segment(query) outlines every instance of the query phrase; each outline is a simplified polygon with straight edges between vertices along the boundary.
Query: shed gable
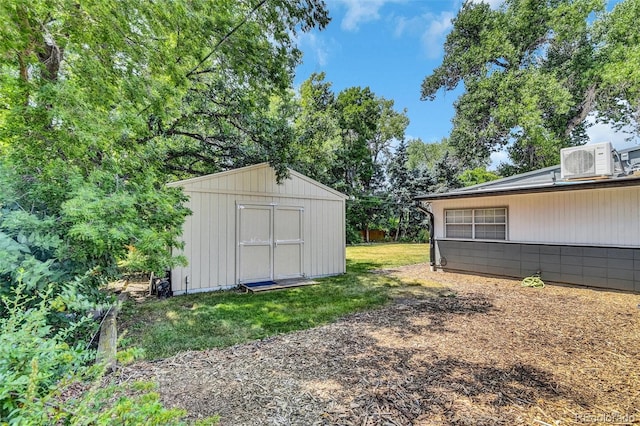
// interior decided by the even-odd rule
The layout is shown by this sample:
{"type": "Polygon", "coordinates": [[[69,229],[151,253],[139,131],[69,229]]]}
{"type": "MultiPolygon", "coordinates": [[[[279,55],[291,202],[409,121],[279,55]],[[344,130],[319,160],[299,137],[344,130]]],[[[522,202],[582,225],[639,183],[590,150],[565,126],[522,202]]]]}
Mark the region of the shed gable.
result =
{"type": "Polygon", "coordinates": [[[209,175],[170,183],[168,186],[175,187],[183,187],[186,192],[197,192],[223,194],[234,194],[248,196],[274,196],[288,198],[306,198],[336,200],[343,200],[347,198],[345,195],[301,174],[290,169],[290,177],[278,185],[275,172],[266,162],[256,165],[209,175]]]}

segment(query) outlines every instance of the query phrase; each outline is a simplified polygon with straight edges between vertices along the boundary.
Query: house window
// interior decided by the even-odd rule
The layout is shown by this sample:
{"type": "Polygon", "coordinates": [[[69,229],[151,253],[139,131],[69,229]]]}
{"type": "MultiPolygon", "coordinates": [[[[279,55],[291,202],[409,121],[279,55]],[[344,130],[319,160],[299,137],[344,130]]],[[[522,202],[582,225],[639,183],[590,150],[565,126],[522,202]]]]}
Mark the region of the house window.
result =
{"type": "Polygon", "coordinates": [[[484,209],[471,209],[449,210],[445,210],[445,238],[478,239],[506,240],[507,220],[507,208],[486,208],[484,209]]]}

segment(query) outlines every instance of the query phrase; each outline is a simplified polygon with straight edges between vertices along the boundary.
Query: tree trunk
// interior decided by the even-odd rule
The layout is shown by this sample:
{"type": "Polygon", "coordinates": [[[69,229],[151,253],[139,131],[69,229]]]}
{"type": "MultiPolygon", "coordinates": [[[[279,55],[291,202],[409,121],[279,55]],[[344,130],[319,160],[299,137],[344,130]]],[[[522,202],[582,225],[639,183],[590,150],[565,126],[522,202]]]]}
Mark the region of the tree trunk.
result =
{"type": "Polygon", "coordinates": [[[397,242],[399,237],[402,219],[403,215],[401,211],[398,219],[398,223],[397,227],[394,241],[396,241],[397,242]]]}
{"type": "Polygon", "coordinates": [[[50,42],[44,41],[44,49],[40,52],[38,52],[38,57],[41,63],[45,66],[46,70],[43,74],[43,77],[48,80],[54,82],[58,80],[58,74],[63,55],[63,49],[59,48],[52,39],[50,42]]]}
{"type": "Polygon", "coordinates": [[[573,118],[571,118],[567,124],[565,132],[565,137],[570,138],[572,132],[576,126],[583,122],[594,108],[597,91],[597,87],[595,83],[587,88],[584,94],[584,98],[583,102],[579,105],[578,110],[573,118]]]}

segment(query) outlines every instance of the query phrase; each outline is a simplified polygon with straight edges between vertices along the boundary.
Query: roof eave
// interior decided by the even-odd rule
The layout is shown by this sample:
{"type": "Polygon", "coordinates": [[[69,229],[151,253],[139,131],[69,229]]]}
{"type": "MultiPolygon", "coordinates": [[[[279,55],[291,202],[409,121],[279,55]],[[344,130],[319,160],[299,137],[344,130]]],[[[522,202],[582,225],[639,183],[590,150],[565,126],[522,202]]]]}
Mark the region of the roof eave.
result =
{"type": "Polygon", "coordinates": [[[512,195],[551,192],[571,191],[619,187],[634,186],[640,185],[640,177],[628,177],[624,178],[601,181],[565,181],[529,187],[506,188],[482,191],[481,190],[460,192],[452,192],[437,194],[428,194],[421,196],[414,197],[414,200],[421,201],[432,201],[450,199],[457,199],[487,197],[503,195],[512,195]]]}

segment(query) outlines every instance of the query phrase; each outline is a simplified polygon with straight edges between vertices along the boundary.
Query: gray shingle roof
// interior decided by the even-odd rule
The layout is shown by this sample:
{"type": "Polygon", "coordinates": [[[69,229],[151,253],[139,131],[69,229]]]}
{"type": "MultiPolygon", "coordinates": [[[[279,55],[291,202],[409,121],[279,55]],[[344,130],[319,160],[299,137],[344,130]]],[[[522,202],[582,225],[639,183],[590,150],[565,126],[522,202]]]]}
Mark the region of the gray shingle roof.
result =
{"type": "Polygon", "coordinates": [[[454,190],[444,193],[420,195],[413,199],[425,201],[444,199],[481,197],[500,195],[561,191],[613,187],[631,186],[640,185],[640,175],[633,175],[603,179],[602,178],[587,180],[560,180],[560,165],[557,165],[480,184],[454,190]]]}

